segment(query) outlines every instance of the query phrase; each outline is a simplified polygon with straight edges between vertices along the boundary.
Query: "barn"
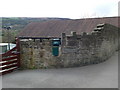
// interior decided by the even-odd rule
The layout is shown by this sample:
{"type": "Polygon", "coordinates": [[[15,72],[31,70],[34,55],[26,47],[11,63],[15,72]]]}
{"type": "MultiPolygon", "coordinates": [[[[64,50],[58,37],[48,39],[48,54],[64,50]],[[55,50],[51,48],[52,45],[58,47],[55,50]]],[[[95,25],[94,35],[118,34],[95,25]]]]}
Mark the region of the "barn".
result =
{"type": "Polygon", "coordinates": [[[120,17],[105,17],[101,18],[89,18],[83,19],[63,20],[55,20],[43,22],[33,22],[27,25],[20,34],[19,37],[60,37],[61,35],[61,33],[65,33],[69,35],[71,31],[74,31],[78,33],[79,34],[81,34],[83,32],[88,32],[86,33],[92,32],[94,28],[96,28],[97,25],[101,23],[107,23],[115,26],[118,27],[118,19],[120,19],[120,17]]]}
{"type": "Polygon", "coordinates": [[[105,17],[101,18],[89,18],[70,20],[54,20],[42,22],[33,22],[27,25],[20,33],[18,37],[20,40],[21,63],[21,67],[26,69],[27,68],[54,68],[68,67],[83,66],[93,64],[97,64],[101,62],[105,61],[110,57],[111,57],[114,52],[119,49],[118,47],[120,46],[118,42],[119,38],[120,38],[118,34],[120,33],[119,30],[120,24],[119,26],[118,20],[119,22],[120,17],[105,17]]]}

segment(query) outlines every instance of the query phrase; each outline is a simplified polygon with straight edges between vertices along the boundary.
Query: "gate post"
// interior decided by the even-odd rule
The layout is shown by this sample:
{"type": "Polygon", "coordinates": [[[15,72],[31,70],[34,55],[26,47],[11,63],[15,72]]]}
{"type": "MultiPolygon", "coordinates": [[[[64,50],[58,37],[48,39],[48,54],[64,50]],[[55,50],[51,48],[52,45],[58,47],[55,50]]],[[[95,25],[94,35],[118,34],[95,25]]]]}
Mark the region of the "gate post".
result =
{"type": "Polygon", "coordinates": [[[17,53],[18,64],[18,68],[20,68],[20,42],[19,38],[16,38],[16,41],[17,53]]]}

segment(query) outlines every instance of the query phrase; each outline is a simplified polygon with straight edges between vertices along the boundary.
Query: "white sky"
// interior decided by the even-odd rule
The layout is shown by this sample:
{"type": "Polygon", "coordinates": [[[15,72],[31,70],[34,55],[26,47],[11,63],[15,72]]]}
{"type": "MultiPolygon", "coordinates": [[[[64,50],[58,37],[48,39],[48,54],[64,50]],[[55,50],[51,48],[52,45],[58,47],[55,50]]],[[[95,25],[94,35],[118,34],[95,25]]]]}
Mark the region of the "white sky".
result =
{"type": "Polygon", "coordinates": [[[69,18],[73,19],[97,17],[115,16],[118,16],[118,4],[119,0],[1,0],[0,3],[0,17],[56,17],[69,18]]]}

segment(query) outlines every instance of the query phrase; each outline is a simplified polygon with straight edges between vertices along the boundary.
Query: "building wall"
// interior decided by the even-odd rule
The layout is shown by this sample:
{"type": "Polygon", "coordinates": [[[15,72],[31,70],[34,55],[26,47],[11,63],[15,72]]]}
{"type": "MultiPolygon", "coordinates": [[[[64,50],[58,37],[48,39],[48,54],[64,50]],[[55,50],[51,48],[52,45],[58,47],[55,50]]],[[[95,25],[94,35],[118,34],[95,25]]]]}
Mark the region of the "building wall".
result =
{"type": "Polygon", "coordinates": [[[90,33],[86,33],[84,32],[80,35],[76,34],[76,32],[72,32],[72,34],[71,35],[67,35],[64,33],[62,33],[61,38],[61,44],[59,47],[59,56],[53,56],[52,53],[52,47],[53,47],[51,43],[52,40],[50,39],[43,39],[42,41],[39,39],[22,39],[20,40],[21,60],[21,68],[27,69],[32,68],[30,69],[39,68],[54,68],[69,67],[82,66],[92,64],[96,64],[102,62],[106,60],[117,50],[118,50],[118,41],[118,28],[117,28],[114,26],[107,24],[100,24],[90,33]]]}

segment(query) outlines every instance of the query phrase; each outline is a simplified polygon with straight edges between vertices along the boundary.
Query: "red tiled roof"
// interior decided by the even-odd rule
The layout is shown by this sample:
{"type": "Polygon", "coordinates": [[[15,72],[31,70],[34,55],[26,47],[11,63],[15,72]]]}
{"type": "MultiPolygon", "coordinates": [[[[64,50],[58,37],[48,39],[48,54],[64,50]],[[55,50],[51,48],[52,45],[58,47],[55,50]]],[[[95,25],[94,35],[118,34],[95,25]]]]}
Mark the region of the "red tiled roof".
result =
{"type": "Polygon", "coordinates": [[[54,37],[60,37],[61,33],[65,32],[66,34],[70,34],[72,30],[73,31],[76,31],[79,35],[82,32],[90,32],[98,25],[96,24],[105,23],[111,24],[115,26],[120,27],[120,25],[118,25],[118,19],[120,19],[120,17],[105,17],[103,18],[90,18],[84,19],[68,20],[57,20],[42,22],[33,22],[27,25],[23,30],[23,31],[20,32],[19,36],[22,37],[49,37],[47,36],[54,37]]]}

